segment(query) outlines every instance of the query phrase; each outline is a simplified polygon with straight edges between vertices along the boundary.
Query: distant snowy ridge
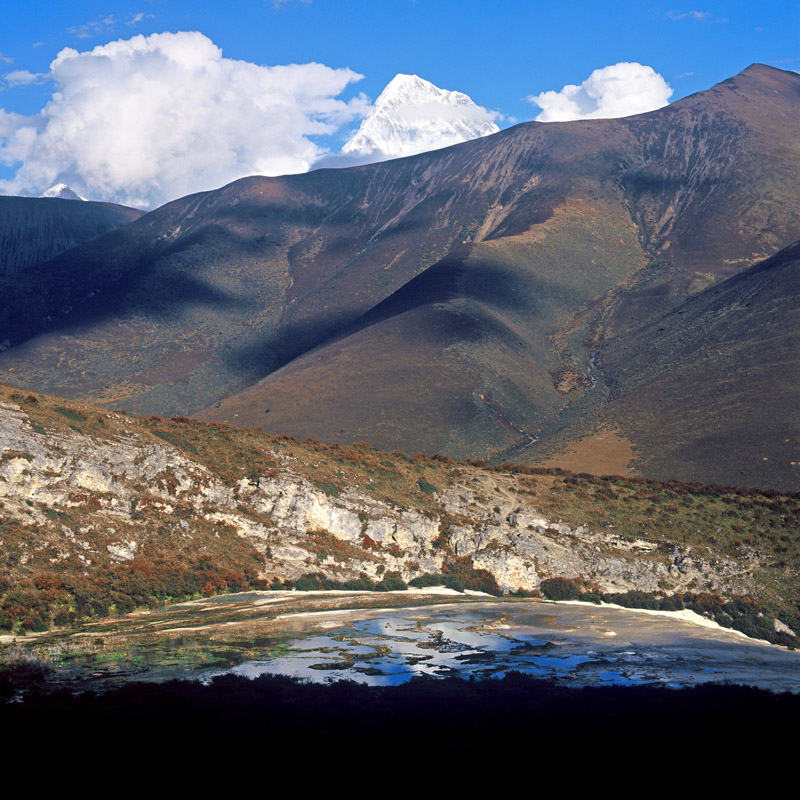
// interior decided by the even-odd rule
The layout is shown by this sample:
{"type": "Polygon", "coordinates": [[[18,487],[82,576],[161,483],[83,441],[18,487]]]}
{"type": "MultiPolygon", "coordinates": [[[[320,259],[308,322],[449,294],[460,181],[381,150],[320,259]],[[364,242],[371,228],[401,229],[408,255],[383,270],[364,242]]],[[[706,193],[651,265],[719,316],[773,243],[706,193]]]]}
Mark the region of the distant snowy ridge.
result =
{"type": "Polygon", "coordinates": [[[58,183],[42,193],[41,198],[53,198],[84,201],[87,199],[79,195],[72,190],[64,183],[58,183]]]}
{"type": "Polygon", "coordinates": [[[347,141],[342,150],[344,154],[374,156],[374,160],[407,156],[448,146],[494,133],[500,130],[492,119],[491,113],[475,104],[468,95],[461,92],[444,90],[415,75],[398,74],[386,87],[375,102],[372,111],[365,117],[356,133],[347,141]]]}

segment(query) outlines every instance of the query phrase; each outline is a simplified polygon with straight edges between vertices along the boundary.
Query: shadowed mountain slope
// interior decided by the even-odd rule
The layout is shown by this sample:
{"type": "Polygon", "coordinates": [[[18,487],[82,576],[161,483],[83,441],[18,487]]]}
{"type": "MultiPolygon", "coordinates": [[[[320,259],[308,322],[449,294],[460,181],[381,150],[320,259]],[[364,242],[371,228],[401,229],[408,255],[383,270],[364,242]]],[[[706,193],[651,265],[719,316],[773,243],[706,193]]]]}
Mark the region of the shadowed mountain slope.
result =
{"type": "Polygon", "coordinates": [[[52,198],[35,198],[0,196],[0,275],[19,272],[48,261],[67,250],[95,239],[142,216],[139,210],[109,203],[85,202],[52,198]]]}
{"type": "Polygon", "coordinates": [[[800,241],[770,259],[687,301],[674,311],[632,335],[611,344],[602,359],[603,368],[612,381],[612,400],[606,411],[635,443],[639,457],[635,463],[642,473],[679,479],[701,474],[718,483],[730,485],[750,484],[795,490],[800,482],[800,241]]]}
{"type": "Polygon", "coordinates": [[[771,258],[686,300],[672,311],[637,330],[613,340],[599,353],[595,387],[545,429],[542,444],[525,457],[554,466],[609,472],[635,471],[650,477],[696,480],[698,476],[724,485],[749,485],[797,490],[800,476],[800,241],[771,258]]]}
{"type": "MultiPolygon", "coordinates": [[[[49,264],[3,281],[0,337],[16,345],[0,356],[0,374],[20,385],[147,413],[201,413],[207,418],[326,439],[367,440],[384,447],[503,459],[543,435],[566,405],[565,421],[593,381],[591,353],[678,308],[689,297],[791,244],[800,229],[800,141],[800,75],[756,65],[729,80],[658,111],[623,119],[520,125],[492,136],[414,157],[342,170],[326,170],[280,178],[246,178],[219,190],[177,200],[97,242],[66,253],[49,264]]],[[[545,457],[539,442],[525,457],[545,457]]]]}

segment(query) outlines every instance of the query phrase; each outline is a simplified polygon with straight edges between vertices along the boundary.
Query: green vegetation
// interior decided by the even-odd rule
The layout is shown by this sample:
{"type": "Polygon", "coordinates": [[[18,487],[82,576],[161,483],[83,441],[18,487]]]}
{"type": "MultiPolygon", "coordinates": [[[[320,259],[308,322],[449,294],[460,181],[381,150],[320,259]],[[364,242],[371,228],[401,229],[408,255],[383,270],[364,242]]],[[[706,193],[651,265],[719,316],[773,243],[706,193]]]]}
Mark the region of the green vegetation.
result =
{"type": "Polygon", "coordinates": [[[376,582],[368,576],[362,575],[357,578],[343,581],[339,581],[328,578],[320,573],[308,573],[295,580],[272,584],[271,589],[289,589],[293,588],[301,591],[339,590],[356,591],[374,591],[378,592],[401,591],[409,588],[398,572],[387,572],[381,581],[376,582]]]}
{"type": "Polygon", "coordinates": [[[467,590],[478,591],[500,596],[502,593],[493,575],[485,569],[475,569],[471,557],[465,556],[451,559],[443,567],[441,573],[433,574],[426,574],[413,579],[409,585],[419,588],[442,585],[460,592],[467,590]]]}
{"type": "Polygon", "coordinates": [[[428,481],[423,478],[419,478],[417,481],[417,484],[420,490],[428,494],[436,494],[439,490],[435,486],[428,481]]]}
{"type": "Polygon", "coordinates": [[[61,406],[54,406],[53,411],[74,422],[81,422],[86,420],[86,417],[81,413],[75,410],[61,406]]]}
{"type": "Polygon", "coordinates": [[[560,577],[555,577],[541,581],[539,589],[541,593],[548,599],[557,601],[577,599],[581,594],[583,582],[579,580],[560,577]]]}

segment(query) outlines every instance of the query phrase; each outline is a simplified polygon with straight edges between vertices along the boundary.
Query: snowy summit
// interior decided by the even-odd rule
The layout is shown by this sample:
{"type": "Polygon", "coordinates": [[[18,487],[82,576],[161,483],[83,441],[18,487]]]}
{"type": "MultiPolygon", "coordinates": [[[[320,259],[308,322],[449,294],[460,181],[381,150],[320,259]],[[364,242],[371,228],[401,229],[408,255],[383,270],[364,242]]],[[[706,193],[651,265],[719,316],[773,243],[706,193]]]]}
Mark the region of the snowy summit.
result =
{"type": "Polygon", "coordinates": [[[499,130],[488,111],[475,104],[468,95],[461,92],[444,90],[415,75],[398,74],[385,88],[356,132],[343,147],[342,153],[369,156],[374,160],[407,156],[448,146],[494,133],[499,130]]]}
{"type": "Polygon", "coordinates": [[[73,191],[64,183],[60,183],[51,187],[41,194],[41,198],[52,198],[85,201],[85,199],[73,191]]]}

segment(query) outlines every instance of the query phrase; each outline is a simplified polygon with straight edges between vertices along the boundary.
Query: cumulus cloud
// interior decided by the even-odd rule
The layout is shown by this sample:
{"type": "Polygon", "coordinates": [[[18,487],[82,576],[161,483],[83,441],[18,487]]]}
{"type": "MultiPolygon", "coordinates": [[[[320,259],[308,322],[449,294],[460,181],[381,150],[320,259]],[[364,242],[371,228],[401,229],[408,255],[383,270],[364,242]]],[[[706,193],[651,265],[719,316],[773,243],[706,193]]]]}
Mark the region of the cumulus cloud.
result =
{"type": "Polygon", "coordinates": [[[664,78],[650,67],[634,62],[622,62],[595,70],[579,85],[566,85],[559,91],[548,91],[527,97],[528,101],[542,109],[536,120],[542,122],[564,121],[595,118],[616,118],[650,111],[667,105],[673,91],[664,78]]]}
{"type": "Polygon", "coordinates": [[[47,105],[33,118],[0,112],[0,162],[19,166],[13,179],[0,183],[0,193],[37,193],[56,183],[65,183],[84,196],[148,208],[193,192],[210,189],[250,174],[275,175],[305,171],[323,152],[309,137],[332,132],[365,113],[367,101],[361,96],[347,103],[337,98],[346,85],[363,77],[348,69],[335,69],[316,63],[270,67],[224,58],[220,49],[200,32],[179,32],[137,36],[80,52],[69,47],[59,52],[49,71],[56,89],[47,105]]]}
{"type": "MultiPolygon", "coordinates": [[[[35,121],[15,113],[8,113],[0,108],[0,165],[11,166],[23,160],[29,152],[38,132],[35,121]]],[[[0,189],[2,189],[2,182],[0,182],[0,189]]]]}

